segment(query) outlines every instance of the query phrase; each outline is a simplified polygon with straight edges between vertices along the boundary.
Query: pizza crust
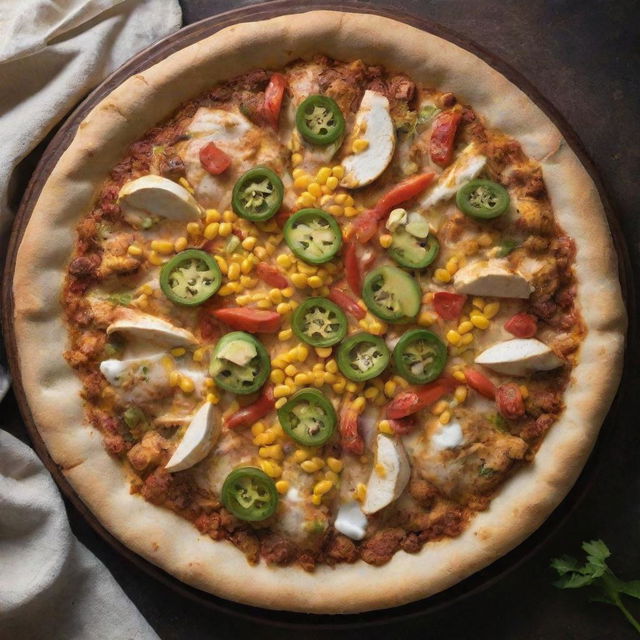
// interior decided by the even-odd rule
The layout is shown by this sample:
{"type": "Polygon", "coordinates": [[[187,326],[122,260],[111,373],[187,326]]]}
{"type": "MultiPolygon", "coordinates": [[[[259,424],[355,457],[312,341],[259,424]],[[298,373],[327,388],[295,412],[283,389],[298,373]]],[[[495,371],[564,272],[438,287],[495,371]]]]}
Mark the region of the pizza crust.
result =
{"type": "Polygon", "coordinates": [[[318,613],[348,613],[395,606],[437,593],[491,563],[521,542],[546,519],[571,488],[588,457],[618,385],[621,372],[626,319],[617,274],[616,258],[603,207],[592,179],[551,121],[524,93],[479,58],[449,42],[409,26],[376,15],[316,11],[233,26],[176,53],[159,64],[127,80],[91,111],[48,179],[35,206],[19,248],[13,285],[15,331],[24,390],[35,422],[50,453],[80,497],[111,533],[140,555],[189,584],[229,599],[268,608],[318,613]],[[409,74],[415,81],[453,92],[492,125],[520,141],[526,154],[540,160],[557,221],[577,243],[576,271],[579,287],[577,304],[589,329],[564,400],[568,408],[547,434],[534,461],[504,485],[487,510],[476,516],[461,537],[426,544],[416,556],[399,551],[387,565],[377,568],[360,561],[353,565],[321,566],[312,574],[295,567],[248,566],[244,554],[230,543],[213,541],[179,516],[130,494],[124,467],[104,451],[101,435],[84,422],[79,380],[63,358],[61,346],[68,342],[59,297],[67,263],[74,246],[76,225],[89,209],[105,177],[131,144],[183,102],[221,81],[255,67],[278,68],[297,58],[321,53],[345,60],[358,58],[409,74]]]}

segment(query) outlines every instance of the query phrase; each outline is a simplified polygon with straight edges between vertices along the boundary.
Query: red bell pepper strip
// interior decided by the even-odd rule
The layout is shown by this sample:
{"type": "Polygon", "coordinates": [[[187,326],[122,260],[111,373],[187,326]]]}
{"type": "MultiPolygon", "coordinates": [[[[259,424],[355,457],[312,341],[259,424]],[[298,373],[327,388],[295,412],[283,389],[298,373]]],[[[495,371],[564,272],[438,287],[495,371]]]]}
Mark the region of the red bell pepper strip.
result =
{"type": "Polygon", "coordinates": [[[513,383],[506,383],[497,387],[496,394],[496,403],[498,411],[504,418],[511,419],[516,419],[522,417],[525,413],[525,406],[522,394],[517,384],[513,383]]]}
{"type": "Polygon", "coordinates": [[[230,307],[211,311],[213,316],[225,324],[237,330],[246,331],[250,333],[273,333],[279,330],[282,320],[282,316],[276,312],[257,309],[253,309],[241,307],[230,307]]]}
{"type": "Polygon", "coordinates": [[[350,240],[346,240],[344,244],[344,264],[346,280],[353,293],[358,296],[361,296],[362,283],[361,274],[356,251],[357,248],[355,243],[350,240]]]}
{"type": "Polygon", "coordinates": [[[200,163],[206,171],[212,175],[219,175],[228,169],[231,163],[231,159],[230,156],[216,146],[213,142],[209,142],[200,149],[199,154],[200,163]]]}
{"type": "Polygon", "coordinates": [[[459,318],[467,298],[467,296],[443,291],[434,293],[433,302],[434,308],[437,314],[444,320],[455,320],[459,318]]]}
{"type": "Polygon", "coordinates": [[[364,451],[364,441],[358,430],[359,413],[353,407],[352,398],[350,394],[344,398],[341,408],[339,419],[339,429],[341,440],[341,445],[343,449],[355,455],[362,455],[364,451]]]}
{"type": "Polygon", "coordinates": [[[437,401],[456,387],[457,382],[452,376],[442,376],[433,382],[402,391],[387,405],[386,412],[386,416],[391,420],[398,420],[411,415],[429,406],[437,401]]]}
{"type": "Polygon", "coordinates": [[[361,308],[355,300],[354,300],[338,286],[334,286],[330,290],[328,298],[330,300],[339,306],[345,311],[353,316],[358,320],[362,319],[366,316],[366,312],[361,308]]]}
{"type": "Polygon", "coordinates": [[[495,400],[496,388],[492,381],[483,374],[476,370],[470,367],[465,367],[464,372],[466,379],[467,385],[476,391],[481,395],[491,400],[495,400]]]}
{"type": "Polygon", "coordinates": [[[453,157],[453,150],[455,137],[462,115],[460,111],[444,111],[436,117],[432,129],[430,144],[430,155],[433,162],[443,167],[449,165],[453,157]]]}
{"type": "Polygon", "coordinates": [[[278,129],[279,119],[283,98],[287,85],[287,81],[285,76],[279,73],[274,73],[271,77],[265,91],[264,102],[262,108],[262,115],[266,122],[276,130],[278,129]]]}
{"type": "Polygon", "coordinates": [[[257,401],[252,404],[242,408],[232,414],[225,419],[225,426],[230,429],[235,429],[252,425],[272,411],[275,407],[275,400],[273,394],[273,389],[271,385],[266,385],[257,401]]]}
{"type": "Polygon", "coordinates": [[[537,332],[537,320],[534,316],[524,312],[520,312],[511,317],[504,325],[504,328],[513,335],[519,338],[532,338],[537,332]]]}
{"type": "Polygon", "coordinates": [[[263,262],[259,262],[256,267],[256,271],[259,278],[268,285],[279,289],[283,289],[289,286],[289,282],[287,280],[275,266],[263,262]]]}
{"type": "Polygon", "coordinates": [[[400,204],[417,196],[429,186],[435,177],[435,173],[428,172],[408,178],[392,188],[382,196],[373,209],[366,211],[359,215],[354,224],[355,236],[359,242],[363,243],[367,242],[375,235],[378,224],[384,220],[394,208],[400,204]]]}

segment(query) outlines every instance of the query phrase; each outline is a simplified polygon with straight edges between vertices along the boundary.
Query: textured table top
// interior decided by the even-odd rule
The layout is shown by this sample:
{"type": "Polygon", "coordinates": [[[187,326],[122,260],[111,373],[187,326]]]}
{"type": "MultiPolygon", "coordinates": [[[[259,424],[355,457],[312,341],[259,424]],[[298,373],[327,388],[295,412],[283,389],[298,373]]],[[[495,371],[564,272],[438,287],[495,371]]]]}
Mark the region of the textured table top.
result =
{"type": "MultiPolygon", "coordinates": [[[[259,634],[260,638],[320,638],[330,634],[337,640],[366,634],[370,638],[423,637],[461,639],[622,639],[638,637],[613,607],[588,602],[585,593],[560,591],[550,586],[554,576],[548,567],[550,558],[563,553],[577,554],[581,540],[603,538],[613,551],[612,566],[622,578],[640,578],[640,475],[638,471],[640,394],[632,392],[640,382],[638,345],[629,345],[627,370],[618,418],[609,428],[589,469],[589,485],[584,497],[566,520],[533,555],[491,587],[441,611],[409,620],[361,630],[321,632],[282,629],[213,611],[177,594],[152,578],[118,554],[92,530],[69,503],[68,510],[74,534],[102,560],[163,640],[189,638],[243,639],[259,634]]],[[[517,0],[406,0],[395,3],[405,11],[432,20],[483,46],[522,73],[568,120],[595,162],[628,245],[636,274],[640,261],[640,229],[637,188],[640,169],[640,46],[640,25],[637,1],[563,0],[536,2],[517,0]]],[[[245,0],[181,0],[185,25],[234,7],[253,4],[245,0]]],[[[28,443],[11,393],[0,406],[3,426],[28,443]]],[[[25,183],[43,148],[39,148],[22,166],[25,183]]],[[[393,6],[393,2],[372,1],[370,5],[393,6]]]]}

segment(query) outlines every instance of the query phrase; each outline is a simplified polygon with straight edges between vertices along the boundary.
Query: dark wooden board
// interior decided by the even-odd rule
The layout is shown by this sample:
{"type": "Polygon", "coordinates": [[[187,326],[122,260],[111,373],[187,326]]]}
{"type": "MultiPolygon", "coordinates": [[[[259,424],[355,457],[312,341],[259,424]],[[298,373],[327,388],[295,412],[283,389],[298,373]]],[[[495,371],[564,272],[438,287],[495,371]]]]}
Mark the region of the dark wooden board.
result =
{"type": "MultiPolygon", "coordinates": [[[[4,297],[3,312],[5,335],[17,399],[30,436],[39,455],[66,496],[102,538],[137,566],[174,590],[208,607],[266,623],[296,627],[307,626],[315,628],[381,624],[440,610],[484,589],[524,562],[545,541],[570,513],[588,488],[592,470],[597,462],[597,448],[580,480],[561,506],[540,529],[523,544],[491,566],[443,593],[423,601],[391,610],[343,617],[337,622],[335,617],[270,612],[227,602],[186,586],[131,552],[106,531],[78,497],[48,454],[31,416],[21,384],[14,333],[11,320],[13,309],[11,285],[16,253],[26,224],[47,176],[73,137],[78,125],[91,108],[128,77],[160,61],[172,53],[225,27],[239,22],[261,20],[288,13],[298,13],[310,9],[309,5],[291,0],[277,0],[272,2],[222,13],[187,27],[138,54],[103,82],[69,117],[49,144],[28,185],[14,227],[4,277],[3,293],[4,297]]],[[[563,133],[594,178],[604,201],[621,263],[620,274],[630,315],[635,320],[635,305],[628,252],[616,217],[612,212],[597,173],[571,127],[552,106],[525,78],[504,62],[480,46],[430,21],[389,8],[351,1],[336,3],[313,2],[313,7],[375,13],[403,21],[452,41],[480,56],[520,87],[545,111],[563,133]]],[[[615,407],[603,429],[600,443],[605,439],[615,418],[615,407]]]]}

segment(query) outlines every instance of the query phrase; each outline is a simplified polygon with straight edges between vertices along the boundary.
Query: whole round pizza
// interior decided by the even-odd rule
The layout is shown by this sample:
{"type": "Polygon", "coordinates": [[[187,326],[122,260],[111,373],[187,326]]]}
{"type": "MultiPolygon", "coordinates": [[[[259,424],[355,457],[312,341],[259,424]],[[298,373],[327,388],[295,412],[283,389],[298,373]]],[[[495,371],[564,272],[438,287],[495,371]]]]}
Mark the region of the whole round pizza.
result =
{"type": "Polygon", "coordinates": [[[14,280],[15,330],[24,388],[34,419],[52,457],[88,508],[125,545],[192,586],[251,605],[307,612],[355,612],[405,603],[441,591],[506,553],[540,525],[572,486],[592,447],[619,382],[625,323],[615,256],[601,201],[590,177],[555,126],[527,96],[476,56],[440,38],[382,17],[334,12],[312,12],[227,28],[127,80],[92,110],[46,181],[19,248],[14,280]]]}

